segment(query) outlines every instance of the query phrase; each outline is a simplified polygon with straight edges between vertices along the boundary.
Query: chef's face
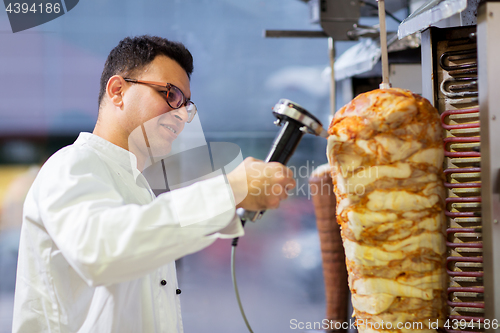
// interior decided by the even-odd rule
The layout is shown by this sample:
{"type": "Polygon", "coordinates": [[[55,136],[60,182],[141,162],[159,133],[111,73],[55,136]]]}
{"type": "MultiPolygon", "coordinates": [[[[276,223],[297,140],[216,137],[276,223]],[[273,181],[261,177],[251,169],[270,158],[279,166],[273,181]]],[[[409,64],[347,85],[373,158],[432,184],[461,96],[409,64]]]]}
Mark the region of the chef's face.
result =
{"type": "MultiPolygon", "coordinates": [[[[124,109],[127,119],[127,126],[129,130],[128,147],[130,151],[136,155],[139,161],[146,161],[152,157],[164,156],[170,152],[172,143],[176,139],[183,129],[188,117],[185,107],[174,109],[167,103],[166,96],[162,92],[168,89],[152,85],[127,82],[128,88],[124,96],[124,109]]],[[[136,76],[130,78],[145,81],[161,82],[165,84],[169,83],[179,88],[188,100],[191,96],[189,79],[183,68],[175,61],[165,56],[158,56],[142,71],[136,76]]]]}

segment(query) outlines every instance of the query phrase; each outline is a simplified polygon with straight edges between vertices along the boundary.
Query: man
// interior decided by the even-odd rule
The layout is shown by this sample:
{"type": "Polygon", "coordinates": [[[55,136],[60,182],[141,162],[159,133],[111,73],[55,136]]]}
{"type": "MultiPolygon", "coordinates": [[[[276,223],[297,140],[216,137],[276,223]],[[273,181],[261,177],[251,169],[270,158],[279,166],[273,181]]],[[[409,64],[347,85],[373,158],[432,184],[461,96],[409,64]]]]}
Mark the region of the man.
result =
{"type": "Polygon", "coordinates": [[[278,163],[265,163],[249,158],[227,175],[227,183],[222,175],[155,197],[141,172],[148,164],[150,159],[169,152],[172,143],[194,115],[196,108],[191,101],[189,77],[193,69],[191,54],[182,45],[157,37],[142,36],[123,40],[110,52],[103,71],[99,99],[99,115],[93,134],[83,132],[73,145],[64,148],[52,156],[43,166],[26,199],[20,245],[13,325],[13,332],[183,332],[174,260],[208,246],[217,238],[231,238],[243,235],[242,225],[234,213],[237,207],[253,210],[276,208],[287,195],[285,190],[295,186],[291,171],[278,163]]]}

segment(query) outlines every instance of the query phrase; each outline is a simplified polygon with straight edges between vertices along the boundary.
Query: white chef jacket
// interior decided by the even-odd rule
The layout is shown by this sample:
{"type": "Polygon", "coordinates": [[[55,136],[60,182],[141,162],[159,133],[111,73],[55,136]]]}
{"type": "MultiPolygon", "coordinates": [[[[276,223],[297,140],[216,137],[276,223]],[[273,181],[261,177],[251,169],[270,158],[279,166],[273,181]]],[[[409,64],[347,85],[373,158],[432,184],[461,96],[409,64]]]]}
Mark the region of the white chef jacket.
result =
{"type": "Polygon", "coordinates": [[[24,207],[14,307],[13,332],[41,333],[92,332],[104,333],[111,332],[183,332],[175,264],[174,260],[208,246],[218,238],[231,238],[243,235],[243,229],[235,214],[234,199],[223,175],[155,197],[144,177],[135,167],[136,160],[133,154],[93,134],[82,132],[75,143],[57,152],[45,163],[28,194],[24,207]]]}

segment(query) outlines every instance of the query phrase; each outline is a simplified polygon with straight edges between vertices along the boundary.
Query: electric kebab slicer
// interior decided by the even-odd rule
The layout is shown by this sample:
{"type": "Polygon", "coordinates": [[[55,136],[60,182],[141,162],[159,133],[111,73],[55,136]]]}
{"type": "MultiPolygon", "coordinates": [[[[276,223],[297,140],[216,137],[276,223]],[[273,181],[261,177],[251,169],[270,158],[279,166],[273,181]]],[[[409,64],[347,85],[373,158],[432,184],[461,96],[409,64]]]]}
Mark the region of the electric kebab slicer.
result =
{"type": "MultiPolygon", "coordinates": [[[[319,120],[300,105],[287,99],[280,99],[273,109],[273,114],[277,119],[274,123],[278,126],[282,127],[280,131],[277,135],[267,156],[264,162],[278,162],[286,165],[288,161],[294,152],[304,134],[308,133],[325,138],[328,138],[328,133],[319,120]]],[[[243,223],[250,221],[254,222],[262,216],[265,211],[248,211],[242,208],[238,208],[237,213],[243,223]]]]}

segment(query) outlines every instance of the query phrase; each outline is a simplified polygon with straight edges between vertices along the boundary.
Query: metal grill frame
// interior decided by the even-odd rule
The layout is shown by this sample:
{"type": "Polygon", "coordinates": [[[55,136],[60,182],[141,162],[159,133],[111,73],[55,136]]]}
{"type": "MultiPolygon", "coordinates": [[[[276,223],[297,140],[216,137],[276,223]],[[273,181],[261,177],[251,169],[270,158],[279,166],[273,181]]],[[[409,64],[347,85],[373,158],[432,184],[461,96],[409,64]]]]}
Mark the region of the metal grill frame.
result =
{"type": "MultiPolygon", "coordinates": [[[[475,26],[439,29],[432,27],[422,32],[422,70],[423,94],[440,112],[445,134],[443,145],[446,157],[445,161],[444,174],[447,179],[445,183],[447,190],[446,208],[447,224],[447,258],[446,262],[449,281],[447,293],[448,297],[449,314],[448,319],[471,319],[482,322],[484,318],[483,258],[482,225],[476,221],[481,219],[482,197],[476,193],[483,190],[479,179],[481,170],[480,165],[463,161],[481,158],[481,152],[477,150],[480,141],[478,96],[477,81],[476,30],[475,26]],[[468,77],[466,89],[462,89],[460,93],[449,93],[447,82],[464,76],[468,77]],[[460,68],[449,66],[451,58],[464,58],[466,64],[460,68]],[[471,119],[452,124],[451,117],[465,117],[471,119]],[[462,159],[462,163],[458,165],[452,161],[462,159]],[[461,147],[458,151],[454,147],[461,147]]],[[[447,329],[448,332],[477,332],[479,327],[472,330],[447,329]]]]}

